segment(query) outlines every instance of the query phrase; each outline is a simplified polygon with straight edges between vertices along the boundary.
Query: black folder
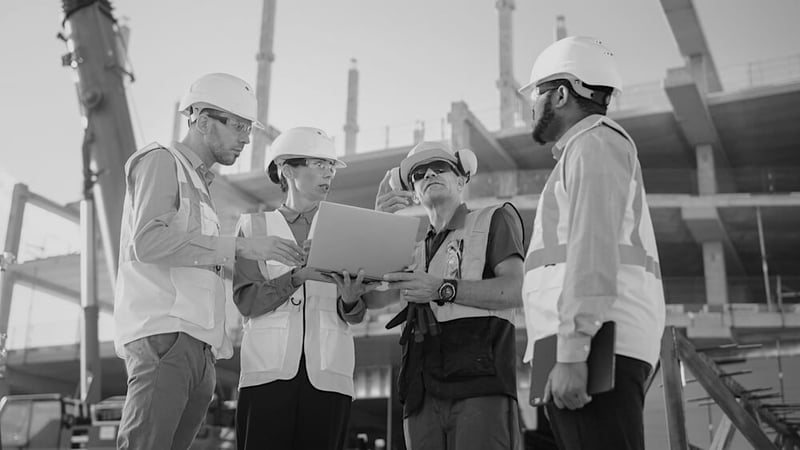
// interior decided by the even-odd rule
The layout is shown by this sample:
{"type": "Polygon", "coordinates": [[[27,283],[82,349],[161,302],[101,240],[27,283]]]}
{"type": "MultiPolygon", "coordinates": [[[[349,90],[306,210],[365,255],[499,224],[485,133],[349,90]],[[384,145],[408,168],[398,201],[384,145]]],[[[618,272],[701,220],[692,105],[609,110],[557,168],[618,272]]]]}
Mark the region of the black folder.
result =
{"type": "MultiPolygon", "coordinates": [[[[589,395],[597,394],[613,390],[614,386],[615,360],[615,322],[609,321],[604,323],[592,339],[590,351],[587,361],[588,369],[588,377],[587,390],[589,395]]],[[[557,335],[553,334],[537,340],[534,345],[534,354],[532,364],[529,402],[533,406],[540,406],[544,404],[543,399],[548,377],[556,362],[557,352],[557,335]]]]}

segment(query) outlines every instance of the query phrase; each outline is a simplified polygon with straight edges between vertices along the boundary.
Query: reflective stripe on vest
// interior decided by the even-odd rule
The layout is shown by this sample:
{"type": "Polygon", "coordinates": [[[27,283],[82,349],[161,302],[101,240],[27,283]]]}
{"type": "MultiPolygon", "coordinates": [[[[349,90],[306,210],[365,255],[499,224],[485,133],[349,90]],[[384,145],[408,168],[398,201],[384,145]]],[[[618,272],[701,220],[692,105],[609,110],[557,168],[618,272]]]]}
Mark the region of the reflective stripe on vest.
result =
{"type": "MultiPolygon", "coordinates": [[[[309,281],[293,293],[292,297],[275,310],[257,317],[245,318],[241,348],[241,370],[239,387],[255,386],[278,380],[291,379],[297,375],[301,354],[305,354],[306,368],[310,382],[317,389],[354,396],[353,375],[355,363],[353,338],[348,324],[339,317],[337,309],[337,288],[335,284],[309,281]]],[[[277,236],[294,241],[294,237],[288,224],[281,213],[276,211],[241,215],[236,231],[246,237],[258,237],[277,236]]],[[[266,281],[288,273],[293,268],[274,261],[258,261],[259,269],[266,281]]]]}
{"type": "MultiPolygon", "coordinates": [[[[659,262],[645,252],[643,248],[630,245],[619,245],[620,264],[624,264],[642,267],[657,278],[661,280],[660,267],[659,262]]],[[[566,250],[567,246],[563,244],[556,245],[535,250],[528,253],[525,262],[525,272],[551,264],[566,263],[566,250]]]]}
{"type": "Polygon", "coordinates": [[[175,161],[178,184],[179,207],[168,226],[182,232],[219,236],[219,222],[205,184],[186,158],[178,150],[153,143],[130,157],[125,166],[127,188],[120,237],[120,261],[115,292],[115,349],[120,356],[125,356],[124,345],[136,339],[155,334],[179,331],[184,332],[210,345],[217,358],[221,359],[230,358],[233,352],[232,344],[225,331],[225,310],[226,296],[222,279],[212,267],[171,267],[167,265],[143,263],[136,257],[133,239],[134,217],[131,180],[131,168],[141,157],[156,149],[167,149],[175,161]]]}
{"type": "MultiPolygon", "coordinates": [[[[501,205],[497,205],[470,212],[466,215],[463,227],[450,232],[434,255],[430,262],[427,272],[440,277],[469,280],[479,280],[483,279],[489,231],[493,214],[501,205]],[[461,250],[461,257],[458,258],[457,249],[461,250]],[[460,258],[460,264],[453,261],[460,258]]],[[[442,322],[471,317],[497,317],[513,323],[514,309],[491,310],[451,303],[440,306],[431,301],[431,307],[438,320],[442,322]]],[[[415,264],[419,267],[425,268],[425,240],[418,243],[415,255],[415,264]]]]}

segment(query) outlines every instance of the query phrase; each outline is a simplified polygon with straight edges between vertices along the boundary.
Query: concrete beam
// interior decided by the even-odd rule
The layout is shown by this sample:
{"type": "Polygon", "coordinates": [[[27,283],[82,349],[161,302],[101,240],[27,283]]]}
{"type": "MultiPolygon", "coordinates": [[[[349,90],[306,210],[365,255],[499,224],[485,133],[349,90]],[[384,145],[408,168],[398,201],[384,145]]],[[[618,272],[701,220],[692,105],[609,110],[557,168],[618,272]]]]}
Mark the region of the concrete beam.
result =
{"type": "MultiPolygon", "coordinates": [[[[690,146],[701,151],[708,145],[713,149],[713,158],[711,162],[711,171],[716,167],[726,168],[730,166],[728,157],[722,146],[717,130],[707,106],[704,94],[686,67],[669,69],[664,84],[664,89],[671,104],[677,122],[690,146]]],[[[720,176],[716,178],[717,185],[713,191],[735,192],[732,180],[729,176],[720,176]]],[[[707,172],[700,161],[698,167],[707,172]]],[[[696,158],[695,153],[691,157],[696,158]]]]}
{"type": "Polygon", "coordinates": [[[717,71],[698,16],[692,0],[660,0],[668,22],[673,32],[679,50],[687,63],[697,75],[697,80],[702,80],[707,92],[716,92],[722,89],[717,71]]]}
{"type": "Polygon", "coordinates": [[[705,248],[705,244],[716,242],[720,243],[724,251],[726,260],[728,264],[728,273],[735,275],[741,275],[745,273],[743,263],[730,238],[718,214],[717,208],[705,206],[682,206],[681,211],[682,217],[694,238],[699,243],[704,245],[704,254],[706,253],[705,248]]]}
{"type": "Polygon", "coordinates": [[[501,146],[492,133],[490,133],[475,115],[469,109],[466,103],[462,102],[453,102],[448,117],[452,130],[452,142],[454,149],[471,149],[477,156],[481,172],[514,169],[518,167],[517,163],[505,149],[501,146]]]}
{"type": "MultiPolygon", "coordinates": [[[[732,304],[724,307],[713,305],[701,311],[691,311],[696,305],[668,304],[666,318],[666,325],[686,329],[688,338],[730,342],[733,334],[738,333],[743,335],[764,330],[768,332],[783,330],[782,341],[800,340],[800,307],[795,311],[788,311],[783,314],[766,310],[767,304],[732,304]]],[[[370,311],[365,321],[352,327],[353,335],[357,337],[369,337],[393,335],[399,335],[400,331],[399,327],[387,331],[384,326],[399,310],[390,308],[370,311]]],[[[514,325],[519,330],[525,330],[524,316],[520,310],[514,325]]],[[[786,353],[796,351],[797,347],[786,344],[786,353]]],[[[759,336],[759,342],[775,340],[775,335],[771,339],[764,336],[759,336]]],[[[768,350],[764,350],[764,355],[753,353],[753,357],[769,356],[768,350]]]]}
{"type": "MultiPolygon", "coordinates": [[[[650,209],[698,209],[709,208],[714,209],[719,208],[764,207],[778,207],[795,208],[800,207],[800,193],[794,193],[777,195],[771,194],[740,194],[719,194],[708,196],[696,196],[684,194],[649,194],[647,199],[650,209]]],[[[470,209],[474,209],[497,204],[503,201],[511,201],[519,210],[535,210],[538,204],[539,194],[524,194],[508,197],[488,196],[471,198],[465,202],[470,209]]],[[[422,217],[427,215],[421,206],[412,206],[398,213],[422,217]]]]}

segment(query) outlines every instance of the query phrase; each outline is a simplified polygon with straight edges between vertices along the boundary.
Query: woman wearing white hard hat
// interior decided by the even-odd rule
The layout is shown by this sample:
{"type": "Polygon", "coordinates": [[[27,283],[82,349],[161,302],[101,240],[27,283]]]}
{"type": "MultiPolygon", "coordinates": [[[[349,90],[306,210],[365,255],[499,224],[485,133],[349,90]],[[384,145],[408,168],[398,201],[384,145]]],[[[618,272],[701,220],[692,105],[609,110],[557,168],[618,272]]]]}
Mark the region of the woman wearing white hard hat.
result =
{"type": "MultiPolygon", "coordinates": [[[[360,295],[366,291],[362,270],[352,282],[349,273],[333,274],[329,283],[310,280],[310,269],[275,262],[238,259],[234,281],[234,301],[245,319],[241,353],[241,370],[236,430],[238,449],[341,449],[344,444],[351,403],[353,398],[354,344],[349,325],[363,321],[365,307],[360,295]]],[[[287,194],[285,203],[275,211],[241,215],[238,227],[241,236],[279,236],[302,244],[306,243],[311,223],[320,201],[326,199],[337,170],[346,166],[337,158],[333,142],[321,129],[308,127],[299,127],[285,131],[273,143],[268,153],[268,177],[287,194]]]]}
{"type": "Polygon", "coordinates": [[[557,162],[541,194],[525,264],[526,272],[522,291],[528,339],[524,362],[532,361],[535,341],[557,333],[557,362],[550,373],[543,400],[560,450],[644,449],[643,406],[646,379],[658,359],[665,318],[665,306],[655,238],[634,140],[619,124],[605,116],[612,97],[622,89],[614,54],[597,39],[572,36],[555,42],[541,53],[533,65],[529,84],[520,90],[531,96],[533,119],[533,139],[541,144],[553,142],[552,152],[557,162]],[[587,361],[594,336],[605,322],[615,322],[615,369],[613,390],[605,392],[589,392],[587,361]]]}

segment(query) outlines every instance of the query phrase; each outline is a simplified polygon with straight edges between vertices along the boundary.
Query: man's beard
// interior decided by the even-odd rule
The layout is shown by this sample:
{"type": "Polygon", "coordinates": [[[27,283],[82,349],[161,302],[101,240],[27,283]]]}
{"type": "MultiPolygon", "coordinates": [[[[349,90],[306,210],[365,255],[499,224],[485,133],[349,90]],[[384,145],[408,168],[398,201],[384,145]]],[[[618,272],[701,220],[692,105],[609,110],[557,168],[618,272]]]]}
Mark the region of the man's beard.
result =
{"type": "Polygon", "coordinates": [[[554,110],[549,101],[545,101],[544,108],[542,115],[538,122],[536,124],[532,132],[532,137],[534,141],[541,145],[548,143],[544,135],[548,128],[550,126],[554,123],[556,119],[554,110]]]}

